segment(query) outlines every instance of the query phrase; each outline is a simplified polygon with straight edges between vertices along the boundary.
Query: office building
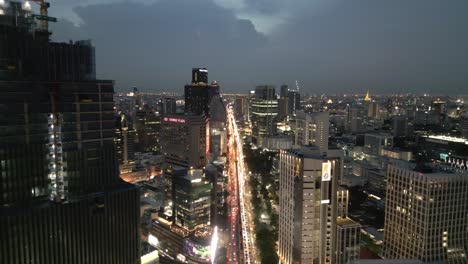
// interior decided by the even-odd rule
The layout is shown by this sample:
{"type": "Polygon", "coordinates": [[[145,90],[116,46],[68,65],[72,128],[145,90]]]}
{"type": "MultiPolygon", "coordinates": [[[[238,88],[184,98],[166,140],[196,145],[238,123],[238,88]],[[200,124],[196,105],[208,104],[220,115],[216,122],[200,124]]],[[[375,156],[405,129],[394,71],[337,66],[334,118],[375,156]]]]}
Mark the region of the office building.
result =
{"type": "Polygon", "coordinates": [[[466,216],[468,212],[468,176],[466,171],[446,166],[434,164],[416,164],[405,162],[399,162],[388,167],[387,176],[387,187],[385,221],[384,256],[387,259],[415,259],[431,263],[467,263],[468,259],[467,252],[468,241],[466,216]]]}
{"type": "Polygon", "coordinates": [[[192,113],[198,115],[204,114],[206,117],[210,117],[210,108],[209,110],[211,99],[215,96],[219,96],[220,92],[220,88],[216,81],[213,81],[210,86],[208,83],[208,70],[204,68],[192,68],[192,83],[185,85],[184,93],[185,101],[185,113],[192,113]]]}
{"type": "Polygon", "coordinates": [[[299,148],[304,145],[315,145],[325,152],[328,148],[329,126],[329,112],[321,112],[307,113],[303,111],[298,111],[296,117],[295,147],[299,148]]]}
{"type": "Polygon", "coordinates": [[[390,134],[378,133],[366,133],[364,137],[364,148],[367,153],[374,155],[381,155],[384,148],[394,147],[393,146],[393,138],[390,134]]]}
{"type": "Polygon", "coordinates": [[[395,137],[408,137],[412,135],[414,130],[412,122],[407,116],[401,115],[397,115],[392,117],[392,135],[395,137]]]}
{"type": "Polygon", "coordinates": [[[199,169],[185,169],[185,173],[172,179],[173,183],[174,223],[191,233],[205,229],[209,230],[211,222],[211,199],[212,185],[205,177],[203,170],[199,169]]]}
{"type": "Polygon", "coordinates": [[[377,119],[380,118],[380,107],[378,103],[374,101],[375,102],[369,102],[368,105],[368,117],[373,119],[377,119]]]}
{"type": "Polygon", "coordinates": [[[360,224],[354,221],[349,218],[344,218],[338,217],[336,221],[336,260],[332,263],[341,264],[359,264],[360,244],[360,236],[361,228],[360,224]]]}
{"type": "Polygon", "coordinates": [[[334,263],[336,247],[337,189],[337,183],[343,171],[342,159],[344,153],[337,151],[332,151],[324,153],[316,147],[308,146],[298,150],[280,150],[280,178],[279,201],[280,206],[279,221],[279,248],[278,248],[280,263],[288,264],[297,263],[334,263]]]}
{"type": "Polygon", "coordinates": [[[253,95],[250,99],[250,110],[252,126],[253,130],[252,133],[255,140],[258,145],[261,145],[262,139],[268,136],[276,134],[276,118],[278,114],[278,102],[274,86],[263,85],[265,86],[257,86],[253,95]]]}
{"type": "Polygon", "coordinates": [[[49,33],[42,22],[39,29],[33,28],[35,16],[31,16],[31,10],[22,10],[22,3],[8,1],[0,20],[0,109],[0,263],[139,263],[139,192],[135,187],[120,180],[118,173],[118,162],[114,145],[115,133],[115,121],[113,97],[114,90],[112,81],[94,79],[94,50],[89,43],[52,43],[48,41],[49,33]]]}
{"type": "Polygon", "coordinates": [[[160,152],[161,148],[160,138],[161,124],[161,115],[158,114],[146,104],[135,113],[135,129],[136,133],[135,144],[136,151],[141,152],[160,152]]]}
{"type": "Polygon", "coordinates": [[[347,107],[347,114],[346,118],[345,131],[346,131],[353,134],[358,133],[363,131],[365,127],[364,124],[364,113],[361,112],[364,110],[356,107],[347,107]]]}
{"type": "Polygon", "coordinates": [[[176,114],[176,100],[173,98],[161,98],[158,102],[158,108],[159,114],[163,115],[170,114],[176,114]]]}
{"type": "Polygon", "coordinates": [[[166,164],[179,166],[187,168],[191,167],[196,168],[202,168],[207,164],[209,151],[209,136],[208,123],[204,116],[192,115],[167,115],[162,118],[161,144],[163,155],[164,153],[166,164]]]}

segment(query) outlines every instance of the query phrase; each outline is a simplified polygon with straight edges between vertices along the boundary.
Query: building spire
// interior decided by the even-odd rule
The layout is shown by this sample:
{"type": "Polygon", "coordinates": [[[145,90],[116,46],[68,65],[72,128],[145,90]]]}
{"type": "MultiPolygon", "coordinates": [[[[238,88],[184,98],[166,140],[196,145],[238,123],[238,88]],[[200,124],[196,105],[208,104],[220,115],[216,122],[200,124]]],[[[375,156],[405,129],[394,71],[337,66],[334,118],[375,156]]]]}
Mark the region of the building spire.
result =
{"type": "Polygon", "coordinates": [[[368,89],[365,97],[364,100],[367,101],[371,101],[370,94],[369,96],[369,91],[368,89]]]}

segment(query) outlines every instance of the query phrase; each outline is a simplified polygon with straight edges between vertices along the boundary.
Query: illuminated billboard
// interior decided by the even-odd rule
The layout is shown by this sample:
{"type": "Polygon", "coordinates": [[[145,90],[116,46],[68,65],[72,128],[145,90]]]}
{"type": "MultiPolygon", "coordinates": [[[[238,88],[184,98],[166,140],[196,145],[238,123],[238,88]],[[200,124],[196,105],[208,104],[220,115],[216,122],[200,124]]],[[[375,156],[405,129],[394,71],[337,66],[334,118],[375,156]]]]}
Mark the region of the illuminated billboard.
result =
{"type": "Polygon", "coordinates": [[[322,163],[322,181],[330,181],[331,179],[331,162],[329,161],[322,163]]]}
{"type": "Polygon", "coordinates": [[[181,118],[174,118],[168,117],[164,117],[164,121],[168,122],[179,123],[185,123],[185,119],[181,118]]]}

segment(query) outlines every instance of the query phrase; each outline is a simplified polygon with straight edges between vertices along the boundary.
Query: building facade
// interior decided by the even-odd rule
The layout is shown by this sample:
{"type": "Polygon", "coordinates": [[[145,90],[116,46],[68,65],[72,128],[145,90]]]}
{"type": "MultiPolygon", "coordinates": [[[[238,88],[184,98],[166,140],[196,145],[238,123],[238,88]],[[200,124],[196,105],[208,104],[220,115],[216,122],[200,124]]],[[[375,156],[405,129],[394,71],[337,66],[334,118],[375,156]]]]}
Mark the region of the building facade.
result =
{"type": "Polygon", "coordinates": [[[468,178],[467,172],[440,165],[417,165],[410,163],[401,162],[397,165],[389,165],[387,175],[388,182],[387,186],[385,222],[384,256],[388,259],[418,259],[424,262],[445,263],[467,263],[467,247],[468,243],[466,214],[468,214],[468,178]]]}
{"type": "Polygon", "coordinates": [[[89,42],[63,43],[53,43],[48,41],[49,33],[44,27],[39,30],[33,27],[31,11],[22,9],[22,3],[9,2],[0,18],[0,213],[0,263],[139,263],[139,191],[133,185],[125,183],[119,178],[118,163],[114,142],[115,138],[114,92],[113,81],[95,80],[94,75],[94,50],[89,42]]]}
{"type": "Polygon", "coordinates": [[[303,111],[298,111],[296,117],[296,121],[295,146],[299,148],[305,145],[313,145],[317,146],[322,150],[328,150],[329,124],[329,112],[322,112],[306,113],[303,111]]]}
{"type": "Polygon", "coordinates": [[[280,203],[279,224],[279,254],[280,262],[285,264],[308,263],[334,263],[336,243],[337,193],[337,183],[342,171],[342,156],[332,155],[324,155],[317,147],[309,147],[298,150],[280,150],[280,182],[279,199],[280,203]]]}

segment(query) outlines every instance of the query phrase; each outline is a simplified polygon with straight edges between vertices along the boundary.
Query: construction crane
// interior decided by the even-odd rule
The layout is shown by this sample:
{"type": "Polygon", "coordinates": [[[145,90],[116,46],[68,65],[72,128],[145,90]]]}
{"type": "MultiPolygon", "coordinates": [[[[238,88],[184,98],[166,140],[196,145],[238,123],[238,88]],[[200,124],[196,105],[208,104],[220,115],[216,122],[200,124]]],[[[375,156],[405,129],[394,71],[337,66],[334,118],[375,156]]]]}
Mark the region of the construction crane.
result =
{"type": "Polygon", "coordinates": [[[296,82],[296,87],[298,94],[300,91],[300,89],[299,82],[296,80],[295,84],[296,82]]]}
{"type": "Polygon", "coordinates": [[[48,22],[57,22],[57,18],[48,16],[48,8],[50,7],[50,3],[43,0],[30,0],[28,1],[34,2],[40,6],[40,14],[38,15],[33,15],[36,19],[40,21],[40,30],[43,31],[47,32],[48,30],[48,22]]]}

